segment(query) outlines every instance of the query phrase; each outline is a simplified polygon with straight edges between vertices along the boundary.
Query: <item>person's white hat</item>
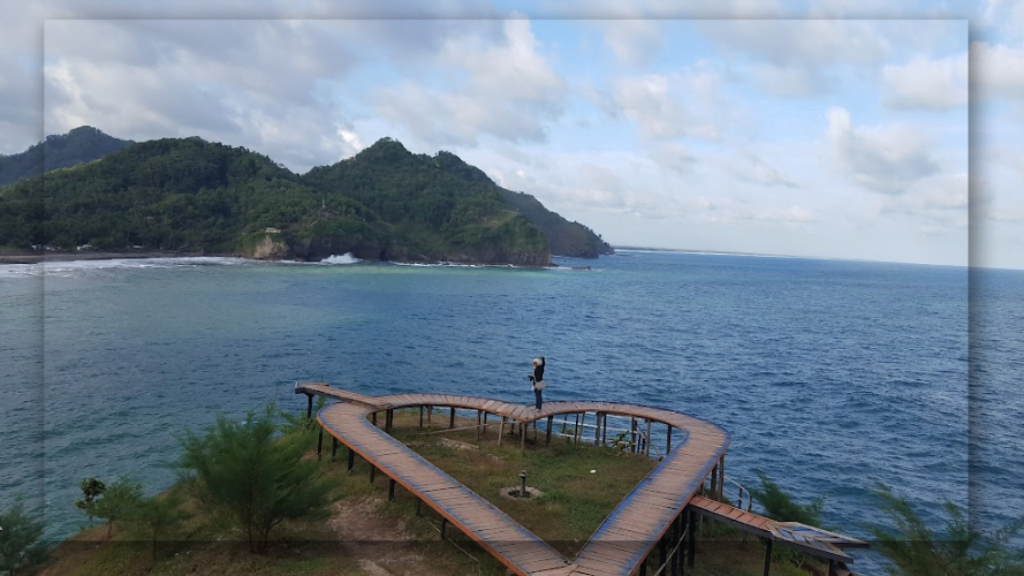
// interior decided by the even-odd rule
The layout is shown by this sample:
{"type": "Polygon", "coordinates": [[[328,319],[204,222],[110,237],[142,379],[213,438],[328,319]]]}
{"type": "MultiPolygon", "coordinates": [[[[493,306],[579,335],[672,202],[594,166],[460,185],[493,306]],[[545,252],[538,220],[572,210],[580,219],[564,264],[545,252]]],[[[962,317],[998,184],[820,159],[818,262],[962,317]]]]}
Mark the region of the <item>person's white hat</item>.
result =
{"type": "Polygon", "coordinates": [[[534,366],[538,366],[541,362],[539,358],[534,358],[532,362],[532,363],[534,366]]]}

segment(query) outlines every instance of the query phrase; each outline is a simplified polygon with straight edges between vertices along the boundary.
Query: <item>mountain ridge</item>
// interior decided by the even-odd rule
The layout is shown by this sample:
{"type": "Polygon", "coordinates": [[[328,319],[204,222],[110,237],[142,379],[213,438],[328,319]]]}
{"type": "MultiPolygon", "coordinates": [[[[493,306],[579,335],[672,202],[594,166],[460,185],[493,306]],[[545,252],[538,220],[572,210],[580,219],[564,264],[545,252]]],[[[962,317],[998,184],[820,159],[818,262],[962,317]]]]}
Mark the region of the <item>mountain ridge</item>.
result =
{"type": "MultiPolygon", "coordinates": [[[[524,210],[506,199],[513,193],[498,186],[484,172],[445,150],[432,156],[410,153],[397,139],[383,138],[353,157],[297,175],[266,156],[244,149],[193,137],[160,139],[128,144],[111,153],[56,171],[46,171],[46,186],[41,175],[0,188],[0,245],[24,249],[46,245],[69,250],[85,244],[108,251],[139,249],[241,254],[249,257],[313,259],[349,252],[362,259],[419,262],[443,261],[486,264],[551,265],[551,246],[566,246],[566,237],[591,239],[575,248],[577,257],[595,257],[612,249],[589,229],[544,209],[538,202],[524,210]]],[[[48,137],[47,141],[59,142],[62,137],[48,137]]],[[[95,136],[103,133],[85,126],[95,136]]]]}

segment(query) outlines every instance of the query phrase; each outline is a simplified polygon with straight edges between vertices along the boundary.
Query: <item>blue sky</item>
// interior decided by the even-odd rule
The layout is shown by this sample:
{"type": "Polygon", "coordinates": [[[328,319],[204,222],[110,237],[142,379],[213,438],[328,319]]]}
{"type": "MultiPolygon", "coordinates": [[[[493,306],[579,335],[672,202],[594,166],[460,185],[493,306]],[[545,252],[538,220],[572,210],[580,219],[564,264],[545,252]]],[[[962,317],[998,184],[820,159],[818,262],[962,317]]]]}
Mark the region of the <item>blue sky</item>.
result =
{"type": "Polygon", "coordinates": [[[236,5],[187,1],[176,5],[90,0],[76,3],[56,1],[9,16],[1,59],[0,153],[16,152],[47,135],[88,123],[118,137],[136,139],[196,135],[263,152],[299,172],[346,158],[383,136],[395,137],[416,153],[454,152],[508,188],[528,192],[562,215],[589,225],[614,244],[928,263],[1023,268],[1024,204],[1019,191],[1024,180],[1024,139],[1014,127],[1024,120],[1024,13],[1021,2],[931,3],[829,0],[818,2],[620,3],[505,3],[448,1],[426,7],[397,2],[350,3],[343,9],[318,0],[297,4],[268,0],[236,5]],[[968,78],[975,109],[969,119],[968,78]]]}

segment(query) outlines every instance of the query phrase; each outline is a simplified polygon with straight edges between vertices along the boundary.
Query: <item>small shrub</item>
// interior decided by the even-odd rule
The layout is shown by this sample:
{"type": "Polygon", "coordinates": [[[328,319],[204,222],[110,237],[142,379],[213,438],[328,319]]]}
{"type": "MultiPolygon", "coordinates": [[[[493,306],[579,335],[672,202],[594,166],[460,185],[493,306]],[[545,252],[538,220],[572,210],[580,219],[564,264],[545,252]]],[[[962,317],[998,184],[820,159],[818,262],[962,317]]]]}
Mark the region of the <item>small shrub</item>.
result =
{"type": "Polygon", "coordinates": [[[878,541],[872,546],[889,560],[888,573],[892,576],[1024,576],[1024,551],[1012,549],[1008,542],[1022,527],[1023,518],[988,537],[971,528],[961,509],[951,502],[946,502],[945,537],[937,537],[905,500],[896,496],[884,484],[877,484],[875,493],[880,501],[880,509],[895,525],[895,529],[874,524],[869,529],[878,541]]]}
{"type": "Polygon", "coordinates": [[[123,477],[116,482],[107,487],[102,496],[96,500],[92,508],[92,514],[107,521],[107,528],[106,539],[112,538],[114,524],[119,521],[132,520],[136,517],[143,502],[142,487],[137,483],[132,481],[127,477],[123,477]]]}
{"type": "Polygon", "coordinates": [[[90,528],[93,523],[95,501],[102,495],[106,488],[104,483],[94,477],[86,479],[82,479],[81,488],[83,495],[83,499],[75,501],[75,506],[82,510],[88,515],[90,528]]]}
{"type": "Polygon", "coordinates": [[[48,554],[48,546],[41,540],[45,524],[40,520],[34,520],[25,512],[23,502],[19,500],[9,509],[0,509],[0,534],[0,573],[4,573],[10,576],[18,576],[29,573],[37,566],[45,560],[48,554]]]}
{"type": "Polygon", "coordinates": [[[278,413],[274,404],[270,404],[261,415],[250,411],[242,424],[219,415],[216,423],[200,436],[188,430],[180,442],[184,451],[177,465],[186,484],[207,508],[232,521],[245,533],[253,553],[261,553],[267,550],[271,531],[284,521],[323,513],[338,482],[320,476],[317,461],[302,460],[307,448],[302,435],[292,435],[277,439],[279,427],[275,419],[278,413]]]}
{"type": "Polygon", "coordinates": [[[762,471],[755,471],[761,483],[761,488],[749,488],[749,492],[757,499],[764,509],[767,517],[782,522],[797,522],[813,526],[821,526],[821,515],[824,504],[824,498],[820,497],[814,500],[809,504],[798,504],[775,483],[771,480],[762,471]]]}

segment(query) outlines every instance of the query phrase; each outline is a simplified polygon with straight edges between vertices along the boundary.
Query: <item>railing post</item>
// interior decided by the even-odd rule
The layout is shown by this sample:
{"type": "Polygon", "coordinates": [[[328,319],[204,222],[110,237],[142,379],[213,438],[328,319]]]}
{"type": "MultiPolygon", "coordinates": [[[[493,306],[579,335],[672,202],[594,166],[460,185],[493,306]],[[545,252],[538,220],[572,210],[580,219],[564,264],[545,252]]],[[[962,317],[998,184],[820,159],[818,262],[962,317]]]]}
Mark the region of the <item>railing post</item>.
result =
{"type": "Polygon", "coordinates": [[[773,542],[771,540],[767,540],[766,547],[766,551],[764,567],[763,576],[769,576],[771,564],[771,559],[773,542]]]}
{"type": "Polygon", "coordinates": [[[647,419],[646,435],[645,440],[645,455],[649,457],[650,455],[650,447],[652,427],[652,423],[650,419],[647,419]]]}
{"type": "Polygon", "coordinates": [[[312,418],[313,399],[313,395],[307,393],[306,395],[308,400],[307,407],[307,420],[311,420],[312,418]]]}
{"type": "Polygon", "coordinates": [[[338,441],[336,437],[332,436],[332,445],[331,462],[334,462],[336,459],[336,454],[338,446],[338,441]]]}
{"type": "Polygon", "coordinates": [[[355,450],[349,446],[348,455],[348,471],[350,472],[354,469],[355,455],[355,450]]]}
{"type": "Polygon", "coordinates": [[[553,415],[549,415],[547,418],[547,424],[545,446],[549,446],[551,441],[553,422],[553,415]]]}
{"type": "Polygon", "coordinates": [[[421,429],[423,428],[424,407],[422,405],[420,406],[419,407],[419,421],[418,428],[421,429]]]}
{"type": "Polygon", "coordinates": [[[478,409],[477,412],[476,441],[480,441],[481,431],[482,415],[482,411],[478,409]]]}
{"type": "Polygon", "coordinates": [[[689,517],[688,535],[689,537],[687,557],[687,563],[691,568],[694,567],[695,561],[696,542],[695,517],[696,513],[691,510],[689,517]]]}
{"type": "Polygon", "coordinates": [[[393,501],[395,497],[395,491],[396,481],[393,479],[389,479],[389,487],[388,500],[393,501]]]}
{"type": "Polygon", "coordinates": [[[671,424],[667,424],[667,435],[666,452],[666,456],[671,452],[672,440],[672,428],[671,424]]]}
{"type": "Polygon", "coordinates": [[[455,407],[450,408],[450,415],[449,428],[454,428],[455,413],[456,411],[455,407]]]}
{"type": "Polygon", "coordinates": [[[323,440],[323,428],[321,425],[319,432],[317,448],[317,456],[318,460],[321,459],[322,448],[323,440]]]}
{"type": "Polygon", "coordinates": [[[498,441],[497,446],[501,446],[502,439],[506,420],[506,416],[503,415],[501,418],[501,422],[499,428],[498,441]]]}

